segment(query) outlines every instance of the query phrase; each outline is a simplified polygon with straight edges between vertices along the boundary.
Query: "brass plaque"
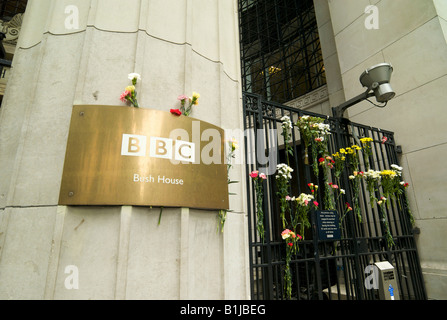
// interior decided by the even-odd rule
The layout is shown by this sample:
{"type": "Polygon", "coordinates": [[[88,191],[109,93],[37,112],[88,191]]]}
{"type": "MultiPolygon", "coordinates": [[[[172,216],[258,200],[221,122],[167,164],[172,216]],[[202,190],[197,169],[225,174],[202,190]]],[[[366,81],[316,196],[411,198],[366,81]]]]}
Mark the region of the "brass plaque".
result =
{"type": "Polygon", "coordinates": [[[210,209],[229,209],[228,196],[227,171],[224,159],[224,130],[206,122],[189,117],[173,115],[169,112],[140,108],[121,106],[105,106],[79,105],[73,107],[59,200],[59,205],[122,205],[184,207],[210,209]]]}

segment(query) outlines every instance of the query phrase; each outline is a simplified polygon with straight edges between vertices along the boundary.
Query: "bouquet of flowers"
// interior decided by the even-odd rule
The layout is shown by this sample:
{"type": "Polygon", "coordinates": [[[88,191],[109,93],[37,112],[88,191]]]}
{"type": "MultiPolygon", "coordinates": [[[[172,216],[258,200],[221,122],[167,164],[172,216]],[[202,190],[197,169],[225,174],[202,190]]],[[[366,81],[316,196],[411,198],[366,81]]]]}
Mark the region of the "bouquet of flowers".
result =
{"type": "Polygon", "coordinates": [[[376,196],[375,198],[375,193],[378,189],[378,185],[381,179],[381,173],[382,172],[370,169],[368,171],[364,172],[364,176],[366,180],[367,189],[369,193],[370,198],[370,202],[371,208],[374,208],[374,204],[377,200],[376,196]]]}
{"type": "Polygon", "coordinates": [[[281,234],[282,239],[286,241],[286,266],[284,275],[285,289],[287,299],[291,300],[292,290],[292,276],[290,270],[290,263],[292,254],[296,252],[297,248],[296,242],[303,238],[299,235],[295,234],[294,232],[286,228],[281,234]]]}
{"type": "Polygon", "coordinates": [[[373,140],[372,138],[368,137],[365,137],[360,139],[360,141],[361,141],[364,153],[364,158],[365,166],[366,170],[369,170],[369,159],[371,155],[372,157],[371,143],[373,140]]]}
{"type": "Polygon", "coordinates": [[[297,125],[299,128],[302,135],[305,147],[306,157],[308,147],[311,146],[311,150],[313,159],[313,167],[314,175],[318,178],[318,155],[320,154],[324,155],[327,151],[327,136],[331,134],[330,131],[329,124],[325,124],[324,119],[317,117],[307,116],[303,116],[298,119],[297,125]]]}
{"type": "Polygon", "coordinates": [[[257,229],[261,239],[264,239],[264,233],[265,235],[264,227],[264,223],[263,200],[263,180],[264,180],[268,179],[264,173],[260,173],[257,171],[253,171],[249,174],[252,179],[253,179],[255,187],[256,192],[256,196],[257,218],[257,229]]]}
{"type": "Polygon", "coordinates": [[[192,97],[189,97],[185,95],[181,95],[177,98],[181,103],[181,105],[180,109],[169,109],[172,114],[180,116],[181,115],[189,116],[192,111],[192,106],[198,105],[198,101],[200,97],[200,94],[193,92],[192,97]]]}
{"type": "Polygon", "coordinates": [[[286,164],[277,164],[277,173],[275,177],[276,178],[278,199],[280,200],[280,210],[281,208],[280,214],[284,229],[286,226],[285,214],[289,207],[286,198],[289,192],[289,182],[292,178],[292,175],[293,169],[286,164]]]}
{"type": "Polygon", "coordinates": [[[137,80],[141,80],[141,76],[137,73],[132,73],[128,75],[128,79],[132,81],[132,85],[126,87],[124,92],[121,94],[120,99],[123,102],[127,102],[131,104],[133,106],[138,108],[139,106],[137,99],[137,94],[135,86],[137,85],[137,80]]]}

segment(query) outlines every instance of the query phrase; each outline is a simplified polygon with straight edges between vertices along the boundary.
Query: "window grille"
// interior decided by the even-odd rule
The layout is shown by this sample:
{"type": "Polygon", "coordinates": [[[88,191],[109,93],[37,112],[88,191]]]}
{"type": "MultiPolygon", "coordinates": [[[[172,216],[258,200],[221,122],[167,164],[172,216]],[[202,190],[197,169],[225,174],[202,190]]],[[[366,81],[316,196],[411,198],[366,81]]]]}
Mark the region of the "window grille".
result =
{"type": "Polygon", "coordinates": [[[239,0],[242,80],[243,91],[262,95],[267,100],[282,103],[289,101],[316,89],[326,83],[325,73],[318,32],[318,29],[313,2],[312,0],[239,0]]]}

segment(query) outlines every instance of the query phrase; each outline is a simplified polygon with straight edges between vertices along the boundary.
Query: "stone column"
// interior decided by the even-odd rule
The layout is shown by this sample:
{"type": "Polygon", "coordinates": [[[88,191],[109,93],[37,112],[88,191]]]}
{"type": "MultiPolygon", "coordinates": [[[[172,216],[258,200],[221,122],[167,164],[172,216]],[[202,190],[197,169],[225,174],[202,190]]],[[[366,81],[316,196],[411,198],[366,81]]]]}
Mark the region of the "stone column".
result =
{"type": "Polygon", "coordinates": [[[132,72],[140,73],[143,79],[137,86],[140,107],[165,110],[178,107],[177,95],[191,95],[194,90],[202,95],[191,116],[227,129],[243,128],[240,81],[238,13],[237,0],[216,1],[204,0],[29,0],[0,116],[0,299],[249,299],[247,222],[244,196],[244,166],[236,165],[231,172],[231,178],[241,183],[231,185],[230,208],[223,233],[217,232],[218,221],[217,212],[190,209],[165,208],[159,225],[159,209],[147,207],[58,207],[58,199],[72,106],[79,104],[120,105],[119,95],[129,83],[127,75],[132,72]]]}

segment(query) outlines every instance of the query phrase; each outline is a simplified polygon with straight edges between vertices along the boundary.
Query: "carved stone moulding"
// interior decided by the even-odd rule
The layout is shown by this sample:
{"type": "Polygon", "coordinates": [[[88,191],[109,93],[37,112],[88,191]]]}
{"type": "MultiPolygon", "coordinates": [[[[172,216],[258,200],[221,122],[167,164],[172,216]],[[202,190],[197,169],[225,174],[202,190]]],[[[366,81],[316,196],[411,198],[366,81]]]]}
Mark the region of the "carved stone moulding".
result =
{"type": "Polygon", "coordinates": [[[9,21],[6,21],[0,20],[0,31],[5,34],[6,38],[3,41],[3,43],[14,45],[16,45],[18,39],[22,24],[23,19],[23,15],[24,14],[20,13],[16,15],[9,21]]]}

